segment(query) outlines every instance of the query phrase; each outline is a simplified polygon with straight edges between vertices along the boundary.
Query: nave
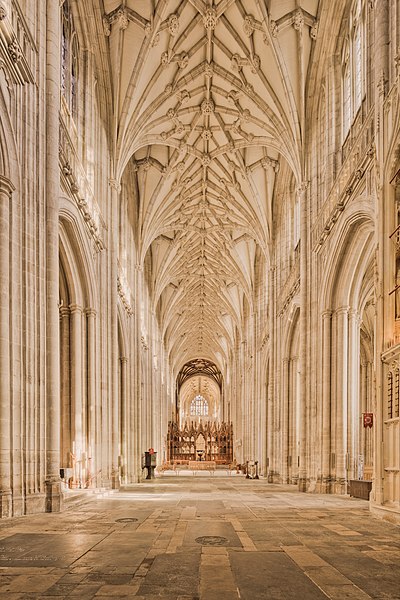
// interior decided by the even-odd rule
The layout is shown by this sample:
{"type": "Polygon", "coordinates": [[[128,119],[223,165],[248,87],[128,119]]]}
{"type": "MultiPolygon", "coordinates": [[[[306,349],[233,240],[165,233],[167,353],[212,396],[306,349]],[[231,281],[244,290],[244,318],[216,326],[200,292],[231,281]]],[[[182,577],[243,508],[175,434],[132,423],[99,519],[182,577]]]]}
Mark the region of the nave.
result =
{"type": "Polygon", "coordinates": [[[63,512],[18,518],[0,523],[0,596],[9,599],[114,598],[181,600],[323,600],[327,598],[338,600],[399,600],[399,584],[400,529],[371,515],[366,501],[341,496],[301,494],[294,487],[269,484],[264,480],[250,481],[241,476],[196,476],[159,477],[143,484],[132,484],[100,497],[82,495],[80,501],[63,512]]]}

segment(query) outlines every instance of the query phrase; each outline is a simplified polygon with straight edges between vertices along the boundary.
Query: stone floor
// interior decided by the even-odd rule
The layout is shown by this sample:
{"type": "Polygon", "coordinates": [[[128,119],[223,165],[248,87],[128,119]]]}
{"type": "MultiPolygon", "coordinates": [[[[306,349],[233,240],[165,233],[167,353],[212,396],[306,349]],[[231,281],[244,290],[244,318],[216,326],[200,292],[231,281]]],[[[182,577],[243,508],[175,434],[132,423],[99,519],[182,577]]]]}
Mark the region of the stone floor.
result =
{"type": "Polygon", "coordinates": [[[270,485],[263,481],[250,481],[242,477],[165,477],[127,488],[105,498],[97,498],[59,514],[35,515],[0,522],[0,599],[119,598],[181,600],[322,600],[328,598],[339,600],[400,600],[400,527],[374,519],[369,513],[367,502],[355,499],[297,493],[294,488],[270,485]]]}

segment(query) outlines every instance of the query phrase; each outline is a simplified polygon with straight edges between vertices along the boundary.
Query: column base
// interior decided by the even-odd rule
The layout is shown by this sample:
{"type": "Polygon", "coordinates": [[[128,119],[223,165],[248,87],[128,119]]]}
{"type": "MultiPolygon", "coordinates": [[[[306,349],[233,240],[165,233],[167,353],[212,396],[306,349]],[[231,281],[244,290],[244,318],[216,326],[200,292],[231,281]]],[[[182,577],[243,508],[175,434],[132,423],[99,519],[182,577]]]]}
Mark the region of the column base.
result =
{"type": "Polygon", "coordinates": [[[305,477],[299,477],[297,484],[298,488],[298,491],[303,492],[307,492],[307,478],[305,477]]]}
{"type": "Polygon", "coordinates": [[[332,482],[332,492],[335,494],[340,495],[344,495],[348,494],[347,485],[347,483],[345,479],[340,478],[332,482]]]}
{"type": "Polygon", "coordinates": [[[271,471],[268,472],[268,483],[275,483],[279,484],[282,483],[281,477],[280,473],[276,472],[271,470],[271,471]]]}
{"type": "Polygon", "coordinates": [[[25,499],[22,495],[18,494],[16,496],[14,492],[12,499],[12,516],[15,517],[23,516],[25,513],[25,499]]]}
{"type": "Polygon", "coordinates": [[[11,491],[6,491],[8,492],[0,492],[0,518],[4,518],[11,517],[12,515],[12,496],[11,491]]]}
{"type": "Polygon", "coordinates": [[[46,496],[41,493],[34,493],[26,496],[25,501],[25,514],[33,514],[45,512],[46,500],[46,496]]]}
{"type": "Polygon", "coordinates": [[[331,478],[329,477],[323,477],[318,479],[316,485],[316,490],[315,488],[316,493],[325,494],[330,494],[331,492],[331,478]]]}
{"type": "Polygon", "coordinates": [[[111,473],[111,488],[114,489],[119,489],[121,484],[118,470],[111,473]]]}
{"type": "Polygon", "coordinates": [[[52,481],[49,480],[45,482],[45,495],[46,493],[45,508],[46,512],[60,512],[62,509],[62,503],[61,482],[60,480],[52,481]]]}

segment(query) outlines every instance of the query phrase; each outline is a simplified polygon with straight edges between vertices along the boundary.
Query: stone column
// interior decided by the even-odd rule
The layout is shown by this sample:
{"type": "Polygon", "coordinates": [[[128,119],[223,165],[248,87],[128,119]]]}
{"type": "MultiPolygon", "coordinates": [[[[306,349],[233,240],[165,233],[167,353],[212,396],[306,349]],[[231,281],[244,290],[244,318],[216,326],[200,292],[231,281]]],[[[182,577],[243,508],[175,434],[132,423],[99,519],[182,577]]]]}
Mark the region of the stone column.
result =
{"type": "Polygon", "coordinates": [[[70,305],[71,340],[70,338],[71,348],[71,413],[72,435],[72,452],[75,462],[74,477],[75,485],[78,481],[81,486],[79,464],[81,466],[82,454],[85,450],[85,444],[83,422],[84,418],[83,413],[84,409],[83,400],[83,387],[82,370],[83,366],[82,347],[82,308],[77,305],[70,305]]]}
{"type": "Polygon", "coordinates": [[[118,268],[118,205],[121,188],[120,184],[114,179],[110,179],[111,197],[111,207],[110,211],[111,219],[110,246],[110,277],[111,281],[110,302],[111,319],[109,332],[111,344],[111,483],[113,490],[120,486],[118,464],[119,430],[118,375],[119,367],[118,362],[119,358],[118,343],[118,318],[117,314],[118,296],[117,290],[118,268]]]}
{"type": "Polygon", "coordinates": [[[89,485],[96,486],[96,476],[97,466],[95,458],[97,456],[96,447],[96,415],[98,407],[96,401],[96,311],[93,309],[86,309],[87,329],[87,394],[88,412],[87,417],[88,421],[88,425],[87,429],[88,433],[87,448],[89,485]]]}
{"type": "Polygon", "coordinates": [[[331,331],[332,321],[331,323],[332,312],[329,309],[322,314],[322,333],[323,345],[322,368],[322,461],[322,487],[321,491],[329,494],[331,485],[330,461],[331,447],[331,348],[332,338],[331,331]]]}
{"type": "Polygon", "coordinates": [[[14,187],[6,178],[0,175],[0,375],[0,497],[0,518],[12,516],[11,467],[11,440],[10,435],[11,429],[10,382],[10,329],[9,325],[10,313],[10,290],[9,286],[10,274],[10,215],[11,197],[14,187]]]}
{"type": "Polygon", "coordinates": [[[288,481],[288,472],[289,462],[288,464],[290,450],[289,445],[289,439],[290,435],[289,430],[289,377],[289,360],[285,358],[282,365],[282,452],[282,482],[286,484],[288,481]]]}
{"type": "Polygon", "coordinates": [[[125,357],[120,357],[120,387],[121,385],[120,394],[120,398],[121,408],[120,412],[121,416],[121,449],[120,451],[122,463],[121,462],[122,470],[121,475],[123,478],[124,483],[127,483],[127,445],[129,421],[129,410],[127,392],[127,368],[128,359],[125,357]]]}
{"type": "Polygon", "coordinates": [[[305,492],[307,488],[307,396],[308,336],[308,234],[307,183],[303,182],[299,187],[297,192],[300,200],[300,409],[299,413],[300,421],[299,425],[300,429],[299,436],[299,472],[298,487],[299,491],[305,492]]]}
{"type": "Polygon", "coordinates": [[[348,381],[348,441],[347,445],[348,451],[349,478],[353,479],[357,477],[358,457],[359,452],[358,439],[361,415],[360,412],[359,389],[360,373],[360,318],[357,310],[350,310],[349,315],[349,336],[348,381]]]}
{"type": "Polygon", "coordinates": [[[336,476],[335,493],[343,494],[347,492],[347,428],[348,378],[348,307],[341,307],[336,311],[337,319],[337,323],[336,366],[337,366],[336,391],[337,402],[336,407],[336,476]]]}
{"type": "MultiPolygon", "coordinates": [[[[360,394],[360,418],[362,417],[362,413],[367,412],[367,365],[366,361],[362,361],[360,365],[360,382],[359,386],[360,394]]],[[[364,464],[367,464],[366,436],[366,429],[360,425],[359,432],[359,448],[362,453],[364,457],[364,464]]]]}
{"type": "Polygon", "coordinates": [[[140,264],[135,265],[135,294],[137,310],[135,312],[134,332],[135,372],[135,382],[133,388],[135,402],[134,403],[135,413],[136,451],[134,455],[131,459],[135,461],[134,469],[137,474],[137,478],[140,482],[143,476],[141,464],[141,458],[142,454],[146,449],[143,444],[143,429],[142,424],[143,420],[142,413],[144,409],[142,405],[142,356],[141,327],[141,316],[140,312],[142,289],[142,268],[140,264]]]}
{"type": "Polygon", "coordinates": [[[59,153],[60,70],[60,22],[59,3],[52,0],[46,0],[46,201],[45,205],[46,215],[46,508],[47,512],[59,511],[61,507],[60,462],[60,363],[59,330],[59,201],[60,192],[59,153]]]}
{"type": "Polygon", "coordinates": [[[289,395],[289,418],[290,422],[289,433],[289,450],[291,458],[291,467],[290,471],[291,483],[298,483],[300,462],[300,435],[301,427],[298,418],[300,410],[299,404],[300,400],[299,373],[299,361],[298,357],[293,357],[289,363],[289,386],[291,391],[289,395]]]}
{"type": "Polygon", "coordinates": [[[273,483],[275,473],[274,448],[274,405],[275,365],[275,328],[276,324],[275,317],[275,278],[276,272],[275,267],[271,266],[269,270],[269,304],[268,308],[269,312],[269,362],[268,377],[267,400],[267,464],[268,482],[273,483]]]}
{"type": "Polygon", "coordinates": [[[61,421],[60,428],[61,442],[60,446],[61,450],[61,457],[60,466],[66,468],[71,466],[70,459],[70,452],[72,448],[71,441],[71,427],[70,423],[71,413],[71,402],[70,385],[71,381],[70,356],[70,311],[69,307],[62,307],[60,310],[60,327],[61,349],[61,421]]]}
{"type": "MultiPolygon", "coordinates": [[[[380,208],[379,218],[376,225],[377,255],[375,295],[376,299],[375,359],[376,369],[376,397],[377,405],[373,430],[374,442],[374,471],[371,500],[373,505],[380,505],[385,503],[385,452],[384,415],[382,408],[385,404],[385,377],[381,354],[385,349],[386,345],[393,335],[394,307],[394,297],[389,295],[393,286],[394,260],[394,254],[388,234],[393,231],[396,225],[393,208],[394,194],[393,188],[388,181],[383,178],[387,176],[387,169],[381,168],[376,173],[377,179],[376,183],[377,191],[376,206],[380,208]]],[[[373,62],[374,73],[371,78],[375,85],[375,133],[376,159],[378,164],[385,165],[387,158],[387,131],[386,126],[387,118],[384,108],[384,103],[387,89],[388,69],[388,53],[389,43],[388,16],[389,2],[377,2],[374,5],[375,26],[374,33],[375,40],[373,62]]]]}

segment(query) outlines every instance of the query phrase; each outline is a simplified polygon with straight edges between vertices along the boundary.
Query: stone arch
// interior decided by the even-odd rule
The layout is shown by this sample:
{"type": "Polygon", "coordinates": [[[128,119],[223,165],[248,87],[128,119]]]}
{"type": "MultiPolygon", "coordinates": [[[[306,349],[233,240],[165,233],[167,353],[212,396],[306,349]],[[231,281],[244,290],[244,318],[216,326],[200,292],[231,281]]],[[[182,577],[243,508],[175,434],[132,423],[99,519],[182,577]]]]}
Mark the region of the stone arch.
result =
{"type": "Polygon", "coordinates": [[[66,206],[68,200],[61,199],[59,244],[60,260],[60,340],[61,408],[61,464],[68,486],[76,488],[84,488],[96,485],[96,480],[100,475],[100,457],[96,456],[101,428],[99,424],[100,416],[96,400],[100,395],[99,382],[96,376],[99,369],[96,351],[97,326],[96,319],[97,297],[96,282],[89,243],[72,208],[66,206]]]}
{"type": "Polygon", "coordinates": [[[332,249],[324,265],[324,270],[326,274],[321,287],[321,311],[333,309],[338,302],[349,303],[356,290],[353,283],[358,280],[355,276],[356,272],[362,272],[362,265],[371,260],[373,251],[373,234],[374,228],[372,216],[372,206],[368,198],[360,198],[354,208],[349,208],[344,221],[338,230],[332,237],[330,246],[332,249]],[[348,294],[339,299],[338,293],[348,294]],[[361,258],[354,264],[354,256],[361,258]]]}
{"type": "Polygon", "coordinates": [[[60,259],[72,294],[71,301],[95,309],[98,303],[97,297],[96,280],[91,252],[90,244],[86,234],[82,229],[79,221],[80,217],[75,214],[75,207],[67,206],[71,202],[67,199],[62,199],[60,211],[60,259]]]}
{"type": "Polygon", "coordinates": [[[349,479],[357,478],[362,446],[361,418],[363,402],[360,393],[361,386],[360,377],[362,365],[362,321],[366,305],[374,302],[373,262],[374,258],[373,225],[367,209],[367,199],[361,198],[348,213],[343,223],[331,240],[331,258],[325,268],[326,276],[321,303],[322,329],[323,333],[321,358],[322,388],[321,396],[322,430],[322,477],[324,484],[323,491],[332,491],[336,493],[346,493],[349,479]]]}

